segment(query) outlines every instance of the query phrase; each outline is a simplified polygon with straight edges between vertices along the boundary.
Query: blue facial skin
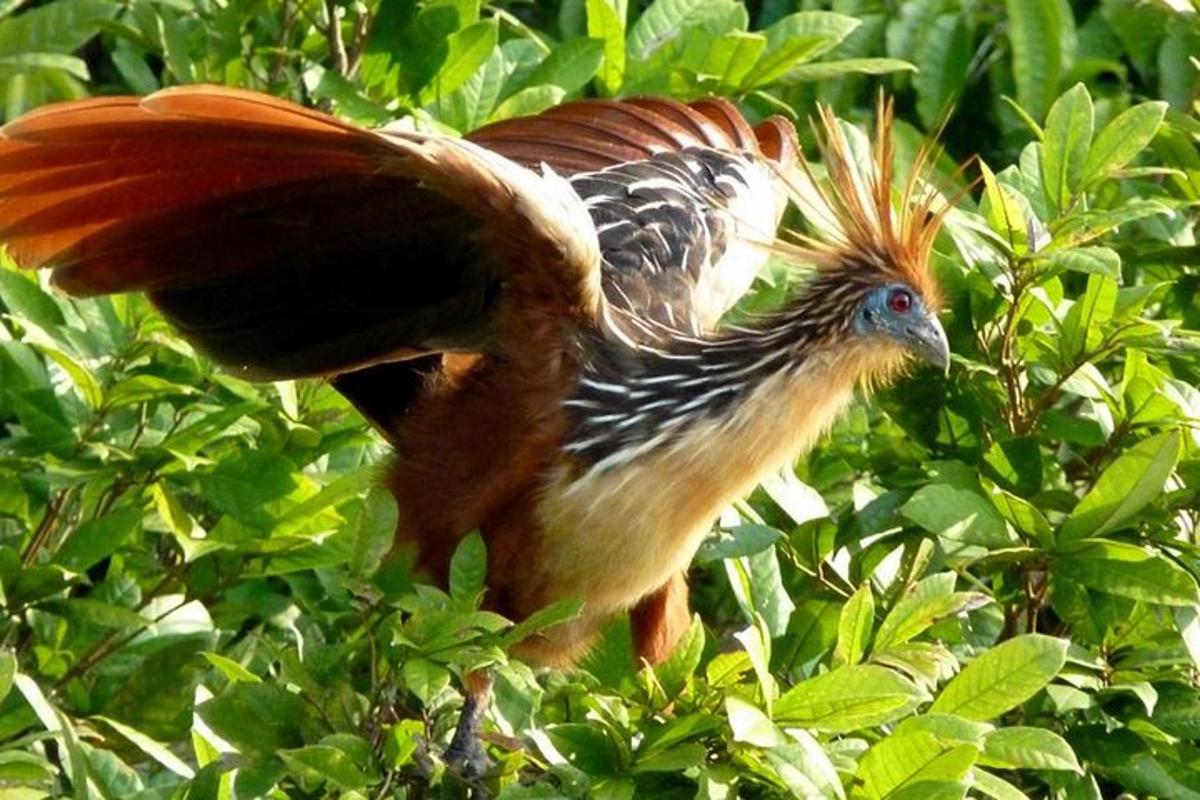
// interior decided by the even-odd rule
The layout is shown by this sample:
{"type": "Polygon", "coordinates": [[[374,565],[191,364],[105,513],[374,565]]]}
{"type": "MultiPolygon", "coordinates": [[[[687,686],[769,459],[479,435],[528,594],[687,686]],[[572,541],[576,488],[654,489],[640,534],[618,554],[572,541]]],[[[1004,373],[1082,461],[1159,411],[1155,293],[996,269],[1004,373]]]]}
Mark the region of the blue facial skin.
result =
{"type": "Polygon", "coordinates": [[[929,311],[920,297],[912,288],[900,282],[881,286],[871,291],[860,304],[854,319],[854,332],[864,336],[885,336],[894,340],[917,356],[944,370],[949,370],[949,346],[944,332],[935,315],[929,311]],[[907,295],[907,309],[898,310],[897,294],[907,295]]]}

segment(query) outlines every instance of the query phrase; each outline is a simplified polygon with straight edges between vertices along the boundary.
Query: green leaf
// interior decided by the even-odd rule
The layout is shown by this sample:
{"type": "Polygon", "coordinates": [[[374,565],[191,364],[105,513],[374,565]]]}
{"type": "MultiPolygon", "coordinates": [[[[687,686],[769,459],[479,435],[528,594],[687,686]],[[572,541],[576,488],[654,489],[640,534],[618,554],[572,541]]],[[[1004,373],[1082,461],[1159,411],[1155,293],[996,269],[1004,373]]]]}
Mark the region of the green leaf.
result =
{"type": "Polygon", "coordinates": [[[784,635],[795,606],[784,585],[778,557],[775,548],[768,548],[749,556],[726,560],[724,564],[731,589],[747,617],[761,616],[772,636],[784,635]]]}
{"type": "Polygon", "coordinates": [[[94,410],[99,409],[103,402],[103,392],[99,383],[91,372],[83,365],[63,351],[47,345],[37,346],[37,349],[57,364],[70,376],[81,396],[90,408],[94,410]]]}
{"type": "Polygon", "coordinates": [[[583,88],[596,74],[604,58],[604,41],[586,38],[567,40],[557,47],[535,70],[528,82],[531,86],[552,84],[562,89],[564,93],[570,94],[583,88]]]}
{"type": "Polygon", "coordinates": [[[1061,75],[1062,59],[1061,43],[1064,25],[1072,25],[1072,20],[1064,20],[1058,3],[1054,0],[1005,0],[1009,25],[1008,35],[1013,57],[1012,71],[1017,87],[1017,100],[1034,118],[1041,119],[1050,106],[1051,99],[1056,96],[1061,75]]]}
{"type": "Polygon", "coordinates": [[[103,722],[111,727],[137,747],[144,753],[172,772],[186,779],[192,779],[195,775],[195,771],[172,752],[165,744],[161,743],[130,726],[104,716],[97,716],[93,718],[103,722]]]}
{"type": "Polygon", "coordinates": [[[261,679],[236,661],[214,652],[202,652],[201,655],[223,675],[231,682],[260,683],[261,679]]]}
{"type": "Polygon", "coordinates": [[[101,23],[115,16],[120,8],[119,4],[110,0],[57,0],[0,21],[0,55],[18,54],[30,52],[74,53],[100,30],[101,23]]]}
{"type": "Polygon", "coordinates": [[[780,78],[777,82],[783,85],[818,82],[837,79],[849,75],[878,75],[915,70],[916,66],[906,61],[887,58],[858,58],[850,59],[833,60],[802,64],[794,67],[784,76],[780,78]]]}
{"type": "Polygon", "coordinates": [[[1117,541],[1095,539],[1079,541],[1055,557],[1052,565],[1054,573],[1098,591],[1156,604],[1175,606],[1189,606],[1200,602],[1196,581],[1190,573],[1153,549],[1117,541]]]}
{"type": "Polygon", "coordinates": [[[876,636],[875,649],[880,650],[906,643],[922,633],[939,621],[985,605],[991,600],[985,595],[973,592],[929,593],[920,590],[930,579],[926,579],[918,586],[918,590],[900,600],[883,621],[876,636]]]}
{"type": "Polygon", "coordinates": [[[197,394],[197,390],[193,387],[183,384],[170,381],[155,375],[145,374],[128,377],[119,381],[109,390],[105,398],[105,407],[116,408],[169,398],[182,397],[197,394]]]}
{"type": "Polygon", "coordinates": [[[474,608],[482,597],[487,573],[487,549],[481,536],[477,531],[469,534],[460,541],[451,559],[449,575],[449,586],[451,597],[463,608],[474,608]]]}
{"type": "Polygon", "coordinates": [[[1086,186],[1111,175],[1122,168],[1147,147],[1156,134],[1168,108],[1168,103],[1155,101],[1139,104],[1123,112],[1106,125],[1097,136],[1088,154],[1082,177],[1082,184],[1086,186]]]}
{"type": "Polygon", "coordinates": [[[785,784],[795,797],[824,800],[845,798],[845,789],[834,765],[820,743],[808,732],[794,728],[789,734],[797,742],[774,746],[763,753],[765,759],[773,767],[778,778],[785,784]]]}
{"type": "Polygon", "coordinates": [[[783,536],[781,531],[764,525],[744,524],[727,529],[718,529],[703,540],[695,558],[697,562],[702,563],[753,555],[768,549],[783,536]]]}
{"type": "Polygon", "coordinates": [[[498,44],[498,23],[494,20],[485,20],[468,26],[451,34],[446,40],[448,49],[447,55],[433,81],[421,91],[420,99],[422,103],[429,103],[435,98],[452,92],[467,81],[486,61],[498,44]]]}
{"type": "Polygon", "coordinates": [[[14,684],[14,678],[17,672],[17,664],[15,656],[8,650],[0,650],[0,701],[7,697],[11,690],[14,684]]]}
{"type": "Polygon", "coordinates": [[[65,617],[108,628],[123,628],[143,626],[152,622],[131,609],[88,598],[72,598],[68,600],[52,600],[41,603],[38,607],[61,615],[65,617]]]}
{"type": "Polygon", "coordinates": [[[868,646],[874,625],[874,599],[869,583],[865,581],[843,607],[839,619],[837,644],[835,650],[835,659],[837,663],[848,664],[856,664],[860,661],[868,646]]]}
{"type": "Polygon", "coordinates": [[[300,748],[280,751],[278,755],[288,766],[289,770],[295,774],[311,773],[320,779],[344,791],[354,791],[366,786],[366,777],[346,753],[335,747],[323,745],[312,745],[300,748]]]}
{"type": "Polygon", "coordinates": [[[1115,282],[1121,281],[1121,258],[1117,252],[1107,247],[1080,247],[1052,253],[1047,260],[1053,265],[1060,268],[1081,273],[1102,275],[1115,282]]]}
{"type": "Polygon", "coordinates": [[[538,85],[524,88],[506,99],[494,110],[488,121],[493,122],[505,119],[536,114],[561,102],[565,94],[564,90],[560,87],[555,85],[538,85]]]}
{"type": "Polygon", "coordinates": [[[239,751],[247,755],[269,757],[275,755],[281,750],[302,745],[299,726],[304,702],[300,697],[275,685],[263,683],[236,683],[222,694],[197,706],[196,712],[216,733],[237,747],[239,751]]]}
{"type": "Polygon", "coordinates": [[[54,559],[55,563],[74,572],[83,572],[113,553],[124,542],[141,529],[143,510],[136,506],[125,506],[96,519],[87,521],[74,530],[59,548],[54,559]]]}
{"type": "Polygon", "coordinates": [[[451,675],[445,667],[426,658],[413,658],[404,662],[402,669],[405,687],[417,697],[424,706],[430,706],[438,696],[450,686],[451,675]]]}
{"type": "Polygon", "coordinates": [[[766,38],[765,52],[742,82],[742,90],[749,90],[775,82],[786,76],[796,67],[819,56],[835,47],[860,25],[860,21],[845,15],[822,11],[802,11],[785,17],[763,31],[766,38]]]}
{"type": "Polygon", "coordinates": [[[879,725],[906,715],[928,699],[928,695],[911,682],[890,669],[870,664],[842,666],[822,675],[800,682],[774,703],[773,718],[781,724],[841,733],[879,725]]]}
{"type": "Polygon", "coordinates": [[[1014,189],[1007,184],[1000,182],[987,164],[980,160],[979,165],[984,182],[984,200],[981,209],[991,229],[1000,235],[1015,251],[1022,252],[1028,249],[1027,214],[1028,202],[1014,189]]]}
{"type": "Polygon", "coordinates": [[[1031,769],[1036,770],[1064,770],[1083,773],[1070,745],[1059,735],[1043,728],[1017,726],[998,729],[985,735],[980,760],[982,765],[1005,770],[1031,769]]]}
{"type": "Polygon", "coordinates": [[[1065,663],[1067,644],[1064,640],[1037,634],[1020,635],[982,653],[970,663],[946,686],[930,708],[933,713],[957,714],[968,719],[984,721],[991,719],[1023,703],[1043,688],[1054,678],[1065,663]]]}
{"type": "Polygon", "coordinates": [[[0,299],[9,312],[33,323],[44,330],[49,332],[65,323],[61,310],[53,298],[41,289],[35,280],[12,270],[0,268],[0,299]]]}
{"type": "Polygon", "coordinates": [[[578,617],[582,611],[583,605],[581,601],[574,599],[567,599],[555,603],[539,610],[520,622],[503,636],[503,643],[507,646],[518,643],[530,635],[550,628],[578,617]]]}
{"type": "Polygon", "coordinates": [[[1029,800],[1028,796],[1015,786],[1007,781],[993,774],[977,768],[972,771],[973,787],[982,794],[995,800],[1029,800]]]}
{"type": "Polygon", "coordinates": [[[1052,106],[1047,116],[1044,132],[1042,166],[1044,190],[1050,209],[1055,212],[1068,208],[1076,191],[1080,188],[1092,142],[1094,127],[1094,111],[1091,97],[1086,87],[1081,82],[1063,94],[1052,106]]]}
{"type": "Polygon", "coordinates": [[[1018,539],[1008,528],[1004,520],[988,500],[975,492],[944,484],[933,484],[920,488],[905,504],[901,510],[906,517],[932,533],[957,542],[995,548],[1017,543],[1018,539]]]}
{"type": "Polygon", "coordinates": [[[917,70],[913,77],[913,86],[917,94],[917,111],[926,126],[935,127],[950,110],[965,84],[974,49],[971,35],[964,13],[949,13],[939,15],[923,39],[920,51],[914,54],[917,70]]]}
{"type": "MultiPolygon", "coordinates": [[[[645,62],[667,43],[677,38],[685,28],[698,24],[712,8],[725,5],[724,0],[655,0],[638,18],[629,32],[627,48],[629,58],[635,62],[645,62]]],[[[589,2],[589,36],[593,36],[590,23],[591,7],[589,2]]]]}
{"type": "Polygon", "coordinates": [[[394,545],[399,516],[399,511],[395,498],[388,490],[377,487],[371,489],[364,500],[353,554],[350,563],[351,571],[358,576],[369,576],[377,570],[383,559],[394,545]]]}
{"type": "Polygon", "coordinates": [[[268,517],[265,506],[291,492],[296,487],[295,466],[283,456],[257,451],[239,452],[220,461],[212,472],[200,477],[200,484],[205,498],[222,511],[249,522],[265,521],[268,517]]]}
{"type": "Polygon", "coordinates": [[[1105,469],[1094,486],[1077,505],[1060,530],[1059,541],[1064,544],[1115,530],[1125,525],[1143,508],[1159,496],[1179,457],[1181,445],[1179,432],[1171,431],[1145,439],[1124,452],[1105,469]]]}
{"type": "MultiPolygon", "coordinates": [[[[719,37],[706,48],[702,58],[698,59],[693,68],[702,78],[715,79],[718,90],[729,91],[737,91],[765,48],[766,40],[761,34],[733,31],[719,37]]],[[[685,56],[685,64],[692,61],[685,56]]]]}
{"type": "Polygon", "coordinates": [[[623,18],[619,15],[610,0],[586,0],[588,37],[603,41],[603,60],[597,78],[600,90],[605,95],[616,95],[624,81],[626,52],[623,18]]]}
{"type": "Polygon", "coordinates": [[[86,62],[76,57],[62,54],[29,52],[15,55],[0,56],[0,74],[10,73],[26,73],[44,71],[60,71],[84,81],[89,80],[90,76],[86,62]]]}
{"type": "Polygon", "coordinates": [[[1073,364],[1095,352],[1102,342],[1105,324],[1112,318],[1116,304],[1118,289],[1114,281],[1100,274],[1090,274],[1084,295],[1072,305],[1063,321],[1060,351],[1064,363],[1073,364]]]}
{"type": "Polygon", "coordinates": [[[900,797],[902,792],[922,787],[913,797],[922,796],[929,797],[931,787],[924,784],[956,783],[965,778],[980,751],[974,745],[945,742],[927,732],[918,731],[910,733],[895,733],[876,744],[862,757],[854,779],[861,787],[859,796],[871,800],[882,800],[900,797]]]}
{"type": "Polygon", "coordinates": [[[680,638],[668,659],[654,669],[655,674],[667,698],[673,699],[679,696],[699,666],[705,642],[705,634],[703,624],[698,615],[694,616],[688,629],[680,638]]]}
{"type": "Polygon", "coordinates": [[[780,743],[783,737],[769,717],[754,705],[733,695],[726,695],[725,700],[726,715],[735,741],[754,745],[760,747],[771,747],[780,743]]]}

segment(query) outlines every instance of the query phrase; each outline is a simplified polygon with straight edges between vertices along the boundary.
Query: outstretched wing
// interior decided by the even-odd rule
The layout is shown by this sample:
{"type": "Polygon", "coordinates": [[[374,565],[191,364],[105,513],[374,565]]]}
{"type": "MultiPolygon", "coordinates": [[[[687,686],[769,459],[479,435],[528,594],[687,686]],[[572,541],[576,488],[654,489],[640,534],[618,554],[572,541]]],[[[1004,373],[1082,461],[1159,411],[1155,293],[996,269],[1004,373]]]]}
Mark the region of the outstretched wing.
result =
{"type": "Polygon", "coordinates": [[[103,98],[51,106],[0,128],[0,239],[18,264],[52,268],[55,283],[78,295],[143,289],[196,344],[221,361],[260,376],[284,377],[345,372],[364,365],[446,349],[486,350],[495,340],[499,304],[588,320],[599,307],[599,256],[593,227],[584,207],[564,180],[552,174],[541,175],[468,141],[391,129],[371,133],[267,95],[214,87],[186,87],[137,98],[103,98]]]}
{"type": "Polygon", "coordinates": [[[786,201],[786,187],[780,173],[796,161],[794,128],[783,118],[774,117],[752,129],[731,102],[711,97],[686,105],[669,99],[643,98],[621,102],[583,101],[552,109],[535,118],[507,121],[479,130],[470,138],[529,166],[542,160],[566,175],[586,206],[596,227],[602,256],[603,288],[610,306],[629,312],[627,320],[697,333],[711,329],[749,287],[765,260],[786,201]]]}

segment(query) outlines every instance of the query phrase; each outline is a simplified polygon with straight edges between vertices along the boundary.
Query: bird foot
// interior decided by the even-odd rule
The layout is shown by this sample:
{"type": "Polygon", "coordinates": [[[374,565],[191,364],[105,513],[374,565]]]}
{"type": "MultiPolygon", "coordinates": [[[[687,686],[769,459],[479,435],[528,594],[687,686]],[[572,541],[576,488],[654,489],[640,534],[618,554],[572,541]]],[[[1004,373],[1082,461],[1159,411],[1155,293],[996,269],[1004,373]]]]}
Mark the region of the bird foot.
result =
{"type": "Polygon", "coordinates": [[[482,740],[483,720],[490,699],[491,677],[479,678],[471,676],[458,723],[451,741],[443,756],[446,765],[468,781],[481,777],[489,772],[493,765],[484,748],[482,740]]]}
{"type": "Polygon", "coordinates": [[[492,761],[488,756],[480,740],[475,738],[468,742],[458,742],[456,736],[456,741],[452,742],[443,754],[443,758],[448,768],[466,780],[470,781],[486,775],[494,765],[492,761]]]}

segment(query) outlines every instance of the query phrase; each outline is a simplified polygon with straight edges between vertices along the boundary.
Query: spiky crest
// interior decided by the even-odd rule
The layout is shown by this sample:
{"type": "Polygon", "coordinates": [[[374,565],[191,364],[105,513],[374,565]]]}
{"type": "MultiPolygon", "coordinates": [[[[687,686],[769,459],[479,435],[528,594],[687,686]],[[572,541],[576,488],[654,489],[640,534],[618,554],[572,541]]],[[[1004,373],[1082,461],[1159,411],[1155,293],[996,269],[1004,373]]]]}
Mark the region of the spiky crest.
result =
{"type": "Polygon", "coordinates": [[[862,142],[851,138],[859,135],[836,118],[829,106],[821,105],[813,127],[825,176],[818,176],[810,162],[801,154],[797,168],[783,176],[795,205],[812,227],[812,234],[784,230],[774,249],[787,259],[811,264],[823,272],[853,271],[879,274],[880,279],[906,282],[919,292],[929,307],[937,308],[941,301],[928,263],[933,243],[952,204],[927,178],[932,159],[938,151],[935,138],[920,149],[897,198],[894,189],[893,101],[881,94],[876,111],[876,130],[870,153],[863,152],[862,142]]]}

